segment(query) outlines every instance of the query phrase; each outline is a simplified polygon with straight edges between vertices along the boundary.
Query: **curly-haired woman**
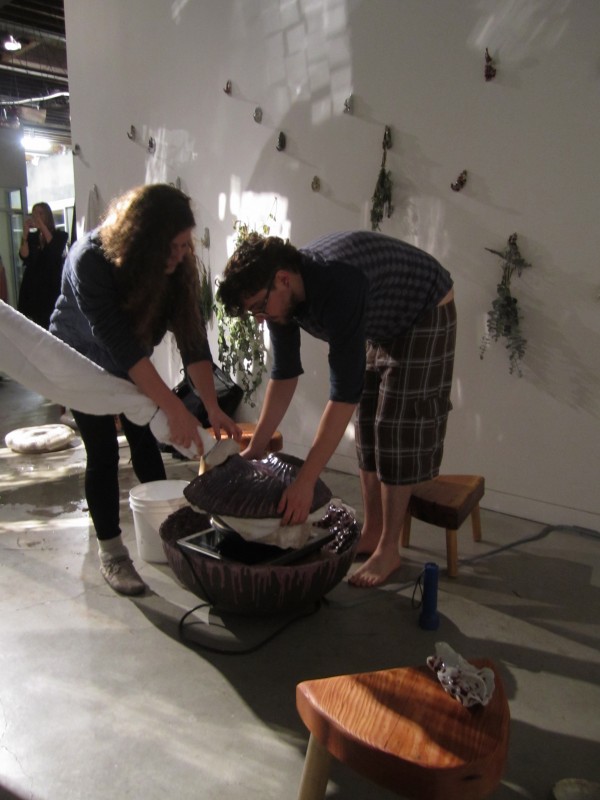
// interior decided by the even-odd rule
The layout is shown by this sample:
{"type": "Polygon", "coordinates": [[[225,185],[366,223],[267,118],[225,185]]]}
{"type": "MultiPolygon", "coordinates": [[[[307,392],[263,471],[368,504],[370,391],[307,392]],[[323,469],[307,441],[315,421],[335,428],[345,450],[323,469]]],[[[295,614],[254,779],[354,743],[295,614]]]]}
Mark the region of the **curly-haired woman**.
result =
{"type": "MultiPolygon", "coordinates": [[[[51,319],[50,331],[113,375],[129,379],[163,411],[168,419],[171,443],[188,448],[194,442],[202,453],[197,420],[159,376],[150,359],[153,349],[169,329],[174,335],[184,366],[206,408],[210,423],[218,434],[221,430],[239,440],[241,434],[237,426],[219,407],[214,387],[211,354],[200,309],[198,268],[192,238],[195,221],[189,197],[170,185],[158,184],[135,188],[113,201],[101,226],[80,239],[70,252],[63,271],[61,294],[51,319]]],[[[119,523],[118,442],[113,416],[90,415],[71,409],[86,449],[85,493],[98,541],[102,575],[114,590],[129,595],[144,592],[145,584],[135,569],[122,539],[119,523]]],[[[166,478],[161,452],[148,426],[137,426],[121,414],[121,426],[129,443],[134,471],[141,483],[166,478]]]]}

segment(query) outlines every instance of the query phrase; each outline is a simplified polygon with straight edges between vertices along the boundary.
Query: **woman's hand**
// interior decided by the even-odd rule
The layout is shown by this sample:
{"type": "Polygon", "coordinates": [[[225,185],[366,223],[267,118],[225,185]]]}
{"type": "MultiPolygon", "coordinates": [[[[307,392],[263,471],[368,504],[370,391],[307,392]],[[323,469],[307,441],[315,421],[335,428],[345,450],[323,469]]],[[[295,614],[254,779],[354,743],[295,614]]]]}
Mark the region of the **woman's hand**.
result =
{"type": "Polygon", "coordinates": [[[174,445],[188,448],[195,444],[200,455],[203,453],[203,446],[199,431],[200,423],[198,419],[187,409],[183,402],[173,396],[177,403],[169,403],[168,408],[164,407],[163,409],[167,418],[169,429],[169,440],[174,445]]]}
{"type": "Polygon", "coordinates": [[[218,406],[209,413],[209,421],[215,433],[216,438],[219,439],[223,431],[236,441],[240,442],[242,438],[242,429],[218,406]]]}

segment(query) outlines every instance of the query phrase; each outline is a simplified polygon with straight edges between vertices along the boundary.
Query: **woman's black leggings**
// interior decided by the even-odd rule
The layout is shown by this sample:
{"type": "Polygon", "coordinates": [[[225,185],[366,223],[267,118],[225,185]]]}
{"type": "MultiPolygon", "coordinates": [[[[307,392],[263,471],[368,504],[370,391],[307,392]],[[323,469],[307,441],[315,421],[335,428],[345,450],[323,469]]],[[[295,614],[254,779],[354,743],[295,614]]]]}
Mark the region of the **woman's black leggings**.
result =
{"type": "MultiPolygon", "coordinates": [[[[73,410],[73,415],[86,450],[87,458],[85,474],[85,496],[98,539],[107,540],[120,535],[121,531],[119,523],[119,486],[118,479],[119,449],[114,416],[91,415],[73,410]]],[[[124,415],[120,415],[121,425],[130,447],[132,466],[137,477],[141,483],[165,479],[166,475],[162,457],[156,441],[148,425],[138,426],[129,421],[124,415]]]]}

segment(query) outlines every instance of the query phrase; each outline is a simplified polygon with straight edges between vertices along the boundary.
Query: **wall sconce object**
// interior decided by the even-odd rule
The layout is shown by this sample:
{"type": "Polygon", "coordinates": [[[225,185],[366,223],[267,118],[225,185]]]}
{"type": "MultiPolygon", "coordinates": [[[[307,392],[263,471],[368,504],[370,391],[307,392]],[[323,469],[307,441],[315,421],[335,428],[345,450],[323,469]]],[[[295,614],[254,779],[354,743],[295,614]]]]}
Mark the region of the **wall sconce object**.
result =
{"type": "Polygon", "coordinates": [[[287,143],[285,133],[281,131],[278,136],[276,147],[277,151],[281,151],[285,150],[286,144],[287,143]]]}
{"type": "Polygon", "coordinates": [[[231,95],[232,91],[232,84],[231,80],[227,80],[226,84],[223,91],[228,95],[231,95]]]}
{"type": "Polygon", "coordinates": [[[156,145],[154,137],[150,137],[148,143],[147,149],[149,153],[154,153],[155,151],[156,145]]]}
{"type": "Polygon", "coordinates": [[[203,236],[200,237],[200,241],[202,246],[206,249],[210,249],[210,232],[208,227],[205,227],[203,236]]]}
{"type": "Polygon", "coordinates": [[[349,97],[345,99],[344,104],[344,113],[352,114],[353,112],[353,108],[354,102],[353,95],[350,95],[349,97]]]}
{"type": "Polygon", "coordinates": [[[455,182],[451,183],[451,189],[457,192],[461,190],[465,186],[467,179],[467,171],[463,170],[457,178],[455,182]]]}
{"type": "Polygon", "coordinates": [[[321,185],[320,180],[318,176],[314,176],[311,183],[311,189],[315,192],[319,191],[321,187],[321,185]]]}
{"type": "Polygon", "coordinates": [[[129,132],[127,132],[127,135],[130,140],[135,141],[137,137],[137,133],[136,129],[134,125],[131,125],[130,128],[129,132]]]}
{"type": "Polygon", "coordinates": [[[260,123],[262,122],[262,118],[263,114],[262,110],[260,107],[256,107],[254,111],[253,118],[255,122],[260,123]]]}
{"type": "Polygon", "coordinates": [[[73,156],[77,156],[81,155],[81,148],[79,144],[74,144],[72,148],[72,152],[73,156]]]}

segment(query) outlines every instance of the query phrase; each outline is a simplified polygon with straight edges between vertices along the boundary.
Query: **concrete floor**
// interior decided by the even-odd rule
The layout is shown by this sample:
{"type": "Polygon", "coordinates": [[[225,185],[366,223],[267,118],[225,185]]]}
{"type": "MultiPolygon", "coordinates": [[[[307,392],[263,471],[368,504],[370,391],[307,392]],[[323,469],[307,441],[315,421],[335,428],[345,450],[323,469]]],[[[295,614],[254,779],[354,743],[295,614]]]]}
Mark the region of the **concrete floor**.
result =
{"type": "MultiPolygon", "coordinates": [[[[465,657],[490,657],[498,663],[511,704],[511,742],[505,778],[493,798],[550,798],[554,784],[569,777],[600,781],[600,568],[599,534],[570,528],[551,529],[539,523],[482,510],[483,543],[473,544],[467,524],[459,539],[460,575],[456,580],[445,577],[444,533],[416,521],[402,569],[380,590],[359,590],[340,583],[317,612],[278,631],[275,621],[222,617],[204,610],[196,642],[182,643],[178,633],[179,618],[200,601],[177,583],[169,567],[142,562],[137,555],[128,491],[136,482],[122,448],[122,519],[125,538],[151,591],[138,600],[116,596],[99,574],[94,533],[89,522],[83,495],[84,450],[80,445],[53,455],[22,456],[1,448],[0,567],[0,796],[43,800],[158,799],[290,800],[296,796],[308,736],[295,711],[295,685],[303,679],[423,663],[438,641],[445,641],[465,657]],[[441,565],[438,605],[442,620],[437,632],[420,630],[411,600],[415,581],[427,560],[441,565]],[[245,654],[214,652],[225,647],[254,650],[245,654]]],[[[6,379],[0,381],[1,436],[18,427],[58,421],[58,408],[6,379]]],[[[327,797],[354,800],[385,800],[394,796],[334,763],[327,797]]],[[[358,479],[330,471],[325,479],[335,493],[361,513],[358,479]]],[[[164,456],[170,478],[193,479],[197,465],[164,456]]]]}

